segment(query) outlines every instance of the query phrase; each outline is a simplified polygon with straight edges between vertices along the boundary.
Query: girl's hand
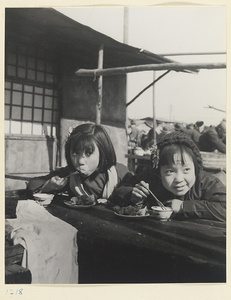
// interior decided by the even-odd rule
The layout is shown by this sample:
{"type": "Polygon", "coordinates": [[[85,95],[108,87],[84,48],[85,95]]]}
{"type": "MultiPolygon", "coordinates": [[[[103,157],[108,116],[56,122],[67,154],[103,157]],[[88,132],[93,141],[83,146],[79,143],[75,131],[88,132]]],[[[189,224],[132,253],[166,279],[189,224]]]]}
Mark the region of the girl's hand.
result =
{"type": "Polygon", "coordinates": [[[171,205],[170,206],[173,210],[173,211],[175,214],[180,213],[183,211],[183,201],[178,199],[174,199],[172,200],[168,200],[167,203],[171,205]]]}
{"type": "Polygon", "coordinates": [[[67,178],[60,178],[59,176],[55,176],[53,177],[45,183],[43,187],[42,186],[42,191],[45,192],[58,191],[62,189],[66,184],[68,180],[67,178]]]}
{"type": "Polygon", "coordinates": [[[131,201],[135,204],[139,202],[144,198],[146,198],[149,194],[149,192],[147,188],[149,188],[149,184],[144,182],[144,181],[139,182],[141,183],[136,184],[132,191],[131,197],[131,201]]]}

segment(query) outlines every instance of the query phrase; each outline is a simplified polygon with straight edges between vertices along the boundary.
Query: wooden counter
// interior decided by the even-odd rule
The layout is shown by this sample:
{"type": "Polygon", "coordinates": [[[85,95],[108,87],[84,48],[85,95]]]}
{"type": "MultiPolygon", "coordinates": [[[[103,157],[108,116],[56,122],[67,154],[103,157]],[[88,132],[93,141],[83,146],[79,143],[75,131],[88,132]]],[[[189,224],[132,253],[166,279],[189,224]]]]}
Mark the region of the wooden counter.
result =
{"type": "MultiPolygon", "coordinates": [[[[79,283],[175,283],[208,282],[226,282],[226,224],[220,222],[205,220],[181,220],[159,221],[151,217],[133,220],[120,218],[102,204],[86,209],[71,209],[63,203],[65,196],[56,196],[51,205],[46,208],[51,214],[65,221],[78,229],[78,252],[79,274],[79,283]]],[[[5,200],[11,202],[17,200],[7,199],[5,200]]],[[[13,216],[13,212],[7,212],[13,216]]]]}

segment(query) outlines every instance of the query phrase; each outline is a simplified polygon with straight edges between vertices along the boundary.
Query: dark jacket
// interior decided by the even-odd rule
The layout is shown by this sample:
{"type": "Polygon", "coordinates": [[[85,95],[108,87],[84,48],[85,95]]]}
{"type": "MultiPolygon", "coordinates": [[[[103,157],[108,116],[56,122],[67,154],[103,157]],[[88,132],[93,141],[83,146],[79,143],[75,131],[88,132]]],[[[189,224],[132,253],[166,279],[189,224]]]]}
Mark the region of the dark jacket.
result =
{"type": "MultiPolygon", "coordinates": [[[[101,173],[95,172],[90,176],[86,178],[82,178],[80,177],[84,188],[88,193],[93,194],[95,195],[96,199],[100,198],[102,195],[103,190],[106,183],[108,179],[107,172],[105,173],[101,173]]],[[[38,191],[40,187],[42,187],[44,183],[50,179],[54,176],[64,177],[71,173],[70,169],[68,167],[64,167],[56,170],[52,172],[45,176],[37,177],[33,178],[28,182],[27,189],[27,194],[28,196],[32,196],[34,192],[38,191]]],[[[122,180],[125,175],[129,172],[128,168],[122,164],[118,163],[117,162],[116,169],[118,177],[118,184],[122,180]]],[[[67,192],[70,196],[74,196],[70,189],[69,184],[69,179],[67,183],[61,190],[57,191],[60,192],[67,192]]],[[[53,194],[56,191],[52,191],[53,194]]],[[[76,175],[74,176],[78,176],[80,175],[76,175]]]]}
{"type": "Polygon", "coordinates": [[[222,153],[226,153],[226,146],[222,139],[219,136],[217,132],[215,127],[210,127],[207,131],[202,134],[199,139],[199,147],[200,151],[211,152],[217,150],[222,153]]]}
{"type": "Polygon", "coordinates": [[[188,129],[184,131],[185,133],[189,135],[196,145],[198,146],[199,140],[199,139],[201,135],[196,129],[188,129]]]}
{"type": "MultiPolygon", "coordinates": [[[[220,180],[211,174],[201,171],[193,187],[182,197],[177,197],[164,188],[158,175],[151,168],[145,172],[133,176],[130,174],[126,175],[120,184],[114,191],[110,199],[111,205],[127,206],[132,204],[130,200],[133,187],[142,180],[148,183],[151,191],[164,203],[168,200],[176,199],[177,198],[184,201],[183,208],[183,217],[188,218],[195,218],[208,219],[222,221],[226,221],[226,188],[220,180]]],[[[146,204],[149,208],[153,205],[157,205],[156,201],[149,195],[146,201],[146,204]]]]}

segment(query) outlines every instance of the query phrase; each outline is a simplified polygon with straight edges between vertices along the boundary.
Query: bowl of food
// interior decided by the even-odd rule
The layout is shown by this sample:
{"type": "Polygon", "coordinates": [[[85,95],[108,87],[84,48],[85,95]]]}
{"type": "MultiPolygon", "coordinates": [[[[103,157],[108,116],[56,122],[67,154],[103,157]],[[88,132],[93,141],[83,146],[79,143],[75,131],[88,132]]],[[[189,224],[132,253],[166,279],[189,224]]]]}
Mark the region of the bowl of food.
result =
{"type": "Polygon", "coordinates": [[[48,206],[52,201],[54,197],[54,195],[52,194],[40,193],[37,193],[33,194],[33,196],[37,203],[41,205],[42,206],[48,206]]]}
{"type": "Polygon", "coordinates": [[[163,209],[159,206],[152,206],[151,209],[151,215],[158,219],[163,220],[161,221],[168,220],[169,220],[173,212],[172,208],[168,207],[165,207],[165,209],[163,209]]]}
{"type": "Polygon", "coordinates": [[[124,218],[136,219],[145,218],[151,215],[149,213],[147,207],[142,207],[144,208],[137,207],[130,205],[125,207],[121,207],[117,205],[113,207],[114,213],[118,216],[124,218]]]}
{"type": "Polygon", "coordinates": [[[87,208],[89,208],[95,205],[96,203],[95,197],[92,193],[92,195],[82,195],[72,197],[70,200],[63,201],[65,202],[63,203],[69,207],[76,209],[87,208]]]}

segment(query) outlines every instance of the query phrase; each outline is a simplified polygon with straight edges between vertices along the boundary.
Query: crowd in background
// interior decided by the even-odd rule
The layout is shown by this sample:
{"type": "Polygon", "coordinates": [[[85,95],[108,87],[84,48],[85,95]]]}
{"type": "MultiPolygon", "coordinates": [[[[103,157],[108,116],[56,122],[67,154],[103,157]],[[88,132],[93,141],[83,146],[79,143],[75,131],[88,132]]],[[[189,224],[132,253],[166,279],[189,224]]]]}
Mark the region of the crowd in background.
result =
{"type": "Polygon", "coordinates": [[[191,123],[187,124],[183,123],[175,123],[165,122],[157,120],[155,128],[155,136],[154,138],[153,120],[146,120],[143,122],[135,120],[131,120],[131,122],[128,128],[128,140],[129,148],[134,151],[140,154],[138,155],[150,154],[151,149],[154,144],[158,143],[158,140],[164,135],[168,133],[176,131],[180,131],[188,134],[197,146],[200,151],[209,152],[215,152],[226,153],[226,120],[224,119],[216,126],[205,126],[204,121],[198,121],[195,123],[191,123]]]}

